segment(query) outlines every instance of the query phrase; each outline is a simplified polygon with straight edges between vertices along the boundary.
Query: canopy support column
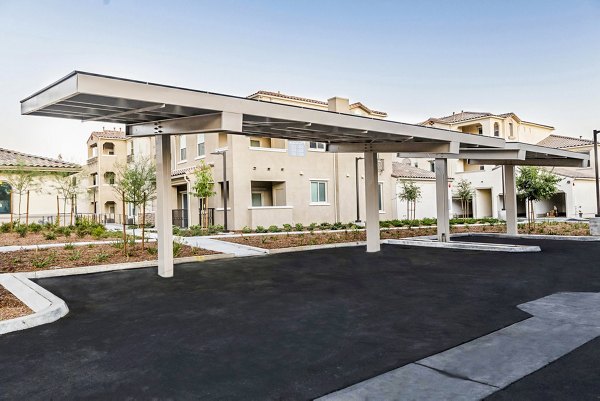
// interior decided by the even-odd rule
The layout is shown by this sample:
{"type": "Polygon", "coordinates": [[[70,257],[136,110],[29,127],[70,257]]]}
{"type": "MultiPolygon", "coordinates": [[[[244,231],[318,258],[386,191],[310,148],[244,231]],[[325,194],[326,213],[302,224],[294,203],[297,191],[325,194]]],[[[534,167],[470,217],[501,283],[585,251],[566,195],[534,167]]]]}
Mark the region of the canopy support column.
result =
{"type": "Polygon", "coordinates": [[[514,235],[518,235],[517,216],[516,187],[515,178],[515,168],[512,164],[503,166],[504,170],[505,187],[504,200],[506,212],[506,230],[507,234],[514,235]]]}
{"type": "Polygon", "coordinates": [[[378,168],[378,160],[376,152],[364,152],[365,174],[365,186],[366,220],[367,252],[380,252],[379,206],[378,168]]]}
{"type": "Polygon", "coordinates": [[[448,183],[447,158],[436,158],[435,161],[436,189],[437,224],[437,239],[441,242],[448,242],[450,239],[449,212],[449,192],[448,183]]]}
{"type": "Polygon", "coordinates": [[[157,200],[156,223],[158,234],[158,274],[165,278],[173,276],[173,244],[172,221],[172,213],[170,203],[171,177],[171,156],[170,135],[156,135],[156,155],[157,187],[157,200]]]}

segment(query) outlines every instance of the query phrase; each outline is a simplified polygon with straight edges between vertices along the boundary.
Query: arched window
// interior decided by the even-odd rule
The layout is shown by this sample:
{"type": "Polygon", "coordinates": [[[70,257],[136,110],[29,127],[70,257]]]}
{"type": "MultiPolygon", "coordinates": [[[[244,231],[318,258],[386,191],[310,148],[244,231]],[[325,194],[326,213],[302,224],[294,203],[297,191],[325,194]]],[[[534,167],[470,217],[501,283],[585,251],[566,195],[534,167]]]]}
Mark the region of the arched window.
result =
{"type": "Polygon", "coordinates": [[[11,212],[11,194],[12,188],[8,183],[4,182],[0,184],[0,214],[7,214],[11,212]]]}
{"type": "Polygon", "coordinates": [[[115,183],[115,173],[113,172],[105,172],[104,177],[105,183],[110,185],[114,185],[115,183]]]}
{"type": "Polygon", "coordinates": [[[109,142],[103,144],[103,154],[106,155],[113,155],[115,154],[114,145],[113,143],[109,142]]]}
{"type": "Polygon", "coordinates": [[[499,130],[499,126],[498,122],[495,122],[494,125],[494,135],[495,137],[499,137],[500,135],[499,130]]]}

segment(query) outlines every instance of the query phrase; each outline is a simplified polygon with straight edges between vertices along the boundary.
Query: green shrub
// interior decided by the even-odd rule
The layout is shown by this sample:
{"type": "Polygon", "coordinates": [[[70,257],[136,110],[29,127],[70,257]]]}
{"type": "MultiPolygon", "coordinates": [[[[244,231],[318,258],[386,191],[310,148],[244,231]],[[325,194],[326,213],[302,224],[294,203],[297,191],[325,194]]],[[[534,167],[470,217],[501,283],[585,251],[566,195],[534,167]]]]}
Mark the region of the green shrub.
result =
{"type": "Polygon", "coordinates": [[[319,227],[320,230],[327,230],[331,229],[332,225],[330,223],[324,222],[320,224],[319,227]]]}
{"type": "Polygon", "coordinates": [[[72,230],[69,228],[65,228],[62,233],[66,238],[67,236],[67,238],[71,236],[72,230]]]}
{"type": "Polygon", "coordinates": [[[32,258],[31,262],[33,266],[39,269],[47,267],[54,263],[56,259],[56,251],[53,250],[44,255],[39,255],[32,258]]]}
{"type": "Polygon", "coordinates": [[[146,251],[151,255],[157,255],[158,253],[158,248],[156,247],[150,247],[146,248],[146,251]]]}
{"type": "Polygon", "coordinates": [[[208,231],[209,234],[215,234],[223,231],[224,230],[224,226],[222,225],[215,225],[213,226],[209,226],[208,231]]]}
{"type": "Polygon", "coordinates": [[[290,224],[283,224],[283,231],[288,232],[288,233],[293,230],[293,226],[290,224]]]}
{"type": "Polygon", "coordinates": [[[68,257],[69,260],[73,261],[78,260],[80,259],[82,255],[81,250],[73,250],[73,252],[68,257]]]}
{"type": "Polygon", "coordinates": [[[67,250],[72,250],[76,247],[71,243],[68,243],[64,245],[64,249],[67,250]]]}
{"type": "Polygon", "coordinates": [[[331,227],[331,229],[336,230],[342,230],[346,228],[346,226],[345,224],[340,222],[335,222],[331,227]]]}
{"type": "Polygon", "coordinates": [[[5,233],[11,232],[12,231],[12,227],[11,223],[2,223],[0,226],[0,232],[5,233]]]}
{"type": "Polygon", "coordinates": [[[304,228],[303,224],[299,223],[296,223],[294,227],[296,231],[303,231],[304,229],[304,228]]]}
{"type": "Polygon", "coordinates": [[[180,235],[181,231],[182,231],[180,227],[176,226],[173,226],[172,230],[173,235],[180,235]]]}
{"type": "Polygon", "coordinates": [[[183,249],[183,243],[179,241],[174,241],[173,244],[173,257],[178,257],[182,251],[183,249]]]}
{"type": "Polygon", "coordinates": [[[55,240],[57,237],[56,233],[53,231],[49,231],[45,233],[44,234],[44,238],[47,240],[55,240]]]}
{"type": "Polygon", "coordinates": [[[429,226],[436,225],[437,221],[435,218],[423,218],[421,221],[421,225],[425,226],[429,226]]]}
{"type": "Polygon", "coordinates": [[[268,231],[262,226],[257,226],[255,230],[256,233],[265,233],[268,231]]]}
{"type": "Polygon", "coordinates": [[[97,254],[93,257],[94,261],[98,263],[102,263],[108,260],[110,255],[104,252],[101,252],[97,254]]]}
{"type": "Polygon", "coordinates": [[[92,229],[91,234],[94,238],[99,239],[100,239],[105,236],[104,235],[106,231],[106,230],[103,226],[99,226],[92,229]]]}
{"type": "Polygon", "coordinates": [[[390,222],[392,221],[380,221],[380,224],[379,224],[381,228],[389,228],[393,226],[394,225],[390,222]]]}
{"type": "Polygon", "coordinates": [[[43,228],[42,225],[35,223],[30,223],[28,227],[29,231],[33,232],[34,233],[39,233],[42,229],[43,228]]]}
{"type": "Polygon", "coordinates": [[[311,232],[315,230],[316,230],[317,226],[317,223],[310,223],[309,227],[308,225],[308,230],[311,232]]]}
{"type": "Polygon", "coordinates": [[[18,225],[15,229],[15,230],[19,235],[22,238],[26,237],[28,232],[28,227],[25,225],[18,225]]]}
{"type": "Polygon", "coordinates": [[[275,233],[280,231],[280,229],[275,225],[271,225],[270,227],[269,225],[268,232],[270,232],[275,233]]]}
{"type": "Polygon", "coordinates": [[[246,226],[244,226],[242,230],[242,233],[247,233],[245,234],[252,233],[252,229],[250,227],[246,226]]]}

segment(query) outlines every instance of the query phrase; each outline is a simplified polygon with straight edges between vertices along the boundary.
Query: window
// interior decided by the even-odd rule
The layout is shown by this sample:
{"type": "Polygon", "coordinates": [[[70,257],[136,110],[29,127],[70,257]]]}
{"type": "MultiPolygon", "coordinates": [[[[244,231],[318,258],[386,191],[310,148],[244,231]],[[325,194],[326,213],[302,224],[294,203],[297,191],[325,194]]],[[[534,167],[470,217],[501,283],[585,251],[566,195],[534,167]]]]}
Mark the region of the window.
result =
{"type": "Polygon", "coordinates": [[[98,176],[95,172],[94,174],[91,174],[92,184],[92,186],[97,186],[98,184],[98,176]]]}
{"type": "Polygon", "coordinates": [[[91,157],[97,157],[98,155],[98,149],[96,145],[95,145],[91,147],[91,157]]]}
{"type": "Polygon", "coordinates": [[[513,123],[509,123],[509,132],[511,139],[513,136],[513,123]]]}
{"type": "Polygon", "coordinates": [[[494,125],[494,135],[495,137],[499,137],[500,135],[499,130],[499,126],[498,122],[495,122],[494,125]]]}
{"type": "Polygon", "coordinates": [[[327,203],[327,181],[311,181],[311,203],[327,203]]]}
{"type": "Polygon", "coordinates": [[[133,157],[134,153],[134,144],[132,140],[130,143],[130,155],[132,155],[133,157]]]}
{"type": "Polygon", "coordinates": [[[115,155],[115,147],[113,143],[109,142],[103,144],[103,154],[106,155],[115,155]]]}
{"type": "Polygon", "coordinates": [[[326,148],[326,144],[322,142],[309,142],[309,149],[314,150],[325,151],[326,148]]]}
{"type": "Polygon", "coordinates": [[[480,168],[479,166],[480,171],[484,171],[485,170],[485,166],[484,165],[480,165],[480,168]]]}
{"type": "Polygon", "coordinates": [[[186,161],[187,159],[186,137],[187,136],[180,136],[179,138],[180,160],[181,161],[186,161]]]}
{"type": "Polygon", "coordinates": [[[106,172],[104,175],[104,179],[106,183],[110,185],[114,185],[115,183],[115,173],[111,172],[106,172]]]}
{"type": "Polygon", "coordinates": [[[382,212],[384,211],[383,194],[383,183],[380,182],[378,185],[378,199],[379,211],[382,212]]]}
{"type": "Polygon", "coordinates": [[[260,141],[258,140],[251,139],[250,142],[250,146],[253,147],[261,147],[260,141]]]}
{"type": "Polygon", "coordinates": [[[483,133],[483,129],[481,125],[479,125],[478,128],[478,135],[482,135],[483,133]]]}
{"type": "Polygon", "coordinates": [[[262,194],[258,192],[256,193],[252,193],[252,206],[255,207],[261,207],[262,205],[262,194]]]}
{"type": "Polygon", "coordinates": [[[7,214],[11,212],[11,197],[12,187],[7,183],[5,182],[0,184],[0,214],[7,214]]]}
{"type": "Polygon", "coordinates": [[[204,156],[205,154],[205,135],[203,134],[197,134],[197,156],[200,157],[204,156]]]}

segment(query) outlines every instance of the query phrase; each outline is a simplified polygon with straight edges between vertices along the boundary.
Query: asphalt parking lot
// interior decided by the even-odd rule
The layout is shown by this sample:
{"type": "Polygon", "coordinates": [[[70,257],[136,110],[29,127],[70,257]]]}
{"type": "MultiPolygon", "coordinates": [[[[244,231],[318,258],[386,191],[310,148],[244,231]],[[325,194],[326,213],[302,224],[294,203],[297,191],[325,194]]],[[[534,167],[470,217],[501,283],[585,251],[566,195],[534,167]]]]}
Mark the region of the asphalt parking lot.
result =
{"type": "MultiPolygon", "coordinates": [[[[299,400],[312,399],[493,332],[530,316],[515,306],[561,291],[600,291],[600,244],[568,241],[514,240],[543,247],[541,254],[500,253],[417,248],[387,245],[377,254],[366,254],[363,248],[344,248],[178,265],[173,279],[160,279],[154,269],[146,269],[38,280],[40,284],[67,302],[71,313],[55,323],[0,337],[0,399],[108,399],[299,400]]],[[[593,371],[600,361],[599,341],[594,340],[535,373],[492,395],[490,399],[596,399],[600,395],[599,375],[593,371]]]]}

